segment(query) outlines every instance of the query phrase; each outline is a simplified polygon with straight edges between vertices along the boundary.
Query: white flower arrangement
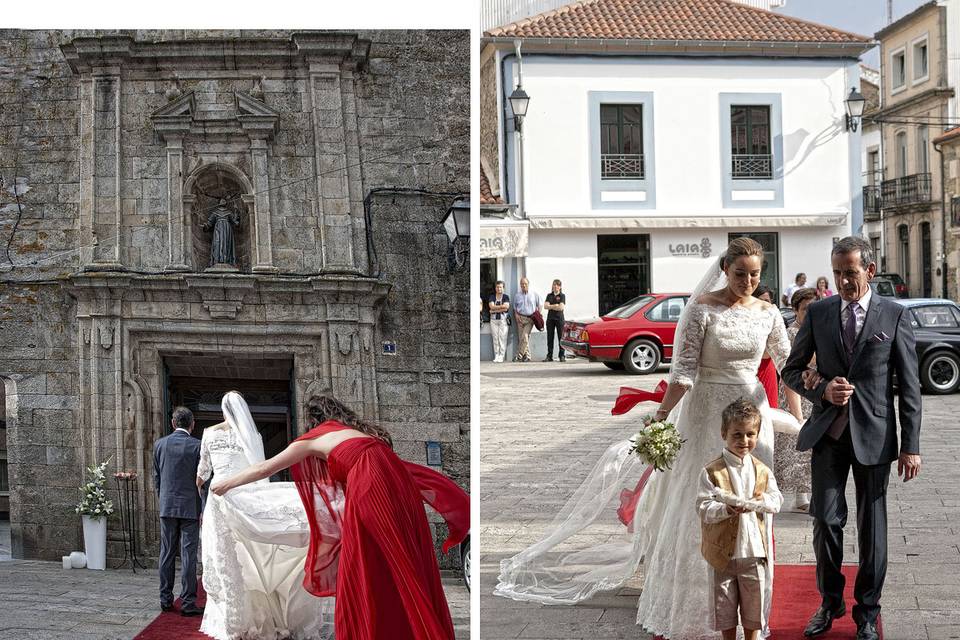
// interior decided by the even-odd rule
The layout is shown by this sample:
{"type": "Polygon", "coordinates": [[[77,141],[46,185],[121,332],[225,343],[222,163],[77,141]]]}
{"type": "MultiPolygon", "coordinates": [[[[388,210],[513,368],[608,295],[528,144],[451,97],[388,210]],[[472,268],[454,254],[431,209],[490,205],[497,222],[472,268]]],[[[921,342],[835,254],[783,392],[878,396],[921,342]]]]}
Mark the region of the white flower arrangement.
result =
{"type": "Polygon", "coordinates": [[[632,445],[630,452],[635,454],[645,463],[652,466],[658,471],[670,469],[682,446],[687,441],[681,438],[674,424],[664,421],[658,421],[647,415],[644,419],[644,427],[631,439],[632,445]]]}
{"type": "Polygon", "coordinates": [[[85,515],[97,520],[110,515],[115,511],[111,500],[106,499],[105,490],[105,471],[109,460],[97,466],[87,467],[87,473],[90,479],[79,489],[83,492],[81,501],[75,508],[75,512],[80,515],[85,515]]]}

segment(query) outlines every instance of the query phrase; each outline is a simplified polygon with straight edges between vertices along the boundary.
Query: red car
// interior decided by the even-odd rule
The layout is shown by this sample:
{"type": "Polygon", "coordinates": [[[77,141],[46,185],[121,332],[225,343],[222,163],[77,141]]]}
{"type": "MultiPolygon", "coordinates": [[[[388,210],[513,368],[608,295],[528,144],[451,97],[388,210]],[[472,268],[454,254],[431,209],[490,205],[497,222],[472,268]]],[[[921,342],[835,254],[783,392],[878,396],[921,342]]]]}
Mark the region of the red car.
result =
{"type": "Polygon", "coordinates": [[[640,296],[609,312],[597,320],[583,322],[565,321],[561,343],[563,348],[593,362],[601,362],[609,368],[618,370],[623,369],[634,374],[643,374],[655,371],[661,362],[669,362],[672,356],[672,350],[676,326],[689,295],[685,293],[665,293],[640,296]]]}

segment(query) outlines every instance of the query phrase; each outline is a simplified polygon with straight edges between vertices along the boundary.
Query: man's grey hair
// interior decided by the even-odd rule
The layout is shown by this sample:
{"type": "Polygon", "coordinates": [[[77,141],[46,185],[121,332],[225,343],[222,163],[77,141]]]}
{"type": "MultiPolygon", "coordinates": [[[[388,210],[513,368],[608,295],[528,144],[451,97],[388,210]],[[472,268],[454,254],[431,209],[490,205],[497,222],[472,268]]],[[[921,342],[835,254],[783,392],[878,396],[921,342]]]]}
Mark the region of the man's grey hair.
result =
{"type": "Polygon", "coordinates": [[[870,243],[866,240],[857,236],[848,236],[841,239],[834,244],[831,254],[831,257],[835,255],[844,255],[852,253],[856,251],[860,251],[861,266],[865,269],[874,262],[873,249],[870,243]]]}
{"type": "Polygon", "coordinates": [[[187,407],[179,406],[173,410],[172,421],[175,428],[181,428],[189,430],[194,421],[194,417],[191,411],[187,407]]]}

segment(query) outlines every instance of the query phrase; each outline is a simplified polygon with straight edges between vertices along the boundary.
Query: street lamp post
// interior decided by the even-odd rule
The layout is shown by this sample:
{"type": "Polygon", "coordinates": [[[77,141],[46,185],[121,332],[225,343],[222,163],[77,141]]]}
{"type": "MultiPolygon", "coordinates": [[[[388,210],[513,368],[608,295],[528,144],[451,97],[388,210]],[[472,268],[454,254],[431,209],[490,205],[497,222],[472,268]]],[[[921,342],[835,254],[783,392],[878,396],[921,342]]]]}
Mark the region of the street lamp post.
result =
{"type": "Polygon", "coordinates": [[[441,223],[447,235],[449,243],[448,254],[448,265],[451,272],[464,271],[469,263],[470,217],[470,204],[468,199],[459,198],[453,202],[447,211],[441,223]]]}
{"type": "Polygon", "coordinates": [[[524,187],[523,164],[523,145],[524,141],[522,123],[528,109],[530,99],[527,93],[523,89],[519,84],[510,95],[508,99],[514,116],[513,118],[516,131],[518,135],[518,156],[517,167],[518,189],[518,212],[521,218],[525,217],[524,187]]]}
{"type": "Polygon", "coordinates": [[[865,105],[865,99],[863,95],[858,92],[856,88],[852,88],[850,93],[845,102],[846,115],[845,124],[847,130],[855,132],[858,128],[861,121],[865,105]]]}

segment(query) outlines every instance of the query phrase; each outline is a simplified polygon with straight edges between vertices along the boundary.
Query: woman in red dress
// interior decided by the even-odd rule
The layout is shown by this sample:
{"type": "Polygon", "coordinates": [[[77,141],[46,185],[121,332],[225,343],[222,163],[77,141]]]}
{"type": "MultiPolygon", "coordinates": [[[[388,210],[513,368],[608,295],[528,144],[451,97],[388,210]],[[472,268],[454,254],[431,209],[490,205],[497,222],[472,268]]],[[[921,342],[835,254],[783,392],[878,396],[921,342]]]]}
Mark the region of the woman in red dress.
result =
{"type": "Polygon", "coordinates": [[[392,449],[391,437],[382,427],[362,420],[343,404],[328,396],[313,397],[306,407],[315,427],[275,456],[211,487],[217,495],[290,467],[312,527],[303,586],[316,596],[336,596],[335,633],[344,640],[371,640],[390,637],[405,640],[454,639],[454,629],[441,583],[431,532],[422,503],[427,502],[446,519],[450,533],[443,547],[444,552],[464,539],[469,529],[469,496],[448,478],[423,466],[401,460],[392,449]],[[330,513],[340,530],[321,525],[316,515],[321,509],[330,513]]]}

